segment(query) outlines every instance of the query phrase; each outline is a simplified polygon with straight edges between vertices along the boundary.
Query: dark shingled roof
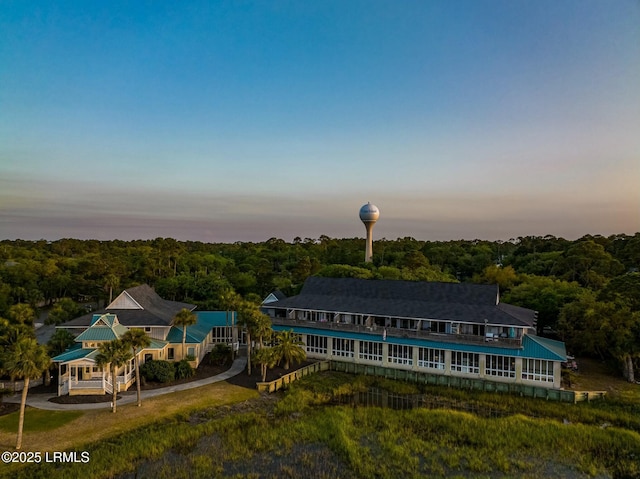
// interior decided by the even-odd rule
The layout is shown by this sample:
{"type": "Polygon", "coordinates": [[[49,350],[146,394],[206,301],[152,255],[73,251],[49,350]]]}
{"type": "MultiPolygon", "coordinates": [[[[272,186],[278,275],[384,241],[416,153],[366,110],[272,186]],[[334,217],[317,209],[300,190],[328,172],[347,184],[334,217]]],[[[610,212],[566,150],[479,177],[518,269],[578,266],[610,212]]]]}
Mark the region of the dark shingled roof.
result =
{"type": "Polygon", "coordinates": [[[370,280],[350,278],[334,278],[308,277],[299,295],[268,304],[267,308],[288,308],[409,318],[456,321],[483,324],[487,320],[489,324],[533,327],[535,319],[535,311],[498,302],[498,288],[494,285],[483,285],[460,283],[417,282],[390,280],[370,280]]]}
{"type": "Polygon", "coordinates": [[[185,303],[166,300],[163,299],[149,286],[145,284],[127,289],[126,292],[144,309],[122,309],[108,308],[88,314],[64,323],[61,327],[87,327],[91,324],[91,320],[95,314],[113,313],[117,315],[120,324],[128,327],[139,326],[170,326],[175,315],[184,308],[191,310],[195,309],[196,305],[185,303]]]}

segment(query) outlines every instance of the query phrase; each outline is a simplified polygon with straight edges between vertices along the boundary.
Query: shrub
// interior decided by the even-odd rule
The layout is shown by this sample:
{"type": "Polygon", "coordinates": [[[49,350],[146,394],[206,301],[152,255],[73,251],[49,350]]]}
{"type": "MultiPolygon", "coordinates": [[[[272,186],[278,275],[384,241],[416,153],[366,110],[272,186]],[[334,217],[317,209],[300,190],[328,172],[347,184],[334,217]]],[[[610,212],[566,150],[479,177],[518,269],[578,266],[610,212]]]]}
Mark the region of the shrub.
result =
{"type": "Polygon", "coordinates": [[[223,343],[219,343],[214,346],[213,350],[209,354],[209,361],[211,365],[221,366],[226,365],[231,358],[231,347],[228,345],[223,343]]]}
{"type": "Polygon", "coordinates": [[[191,366],[187,358],[175,363],[175,375],[176,379],[184,379],[192,377],[195,373],[195,370],[191,366]]]}
{"type": "Polygon", "coordinates": [[[154,381],[162,383],[169,382],[174,380],[176,371],[173,363],[162,360],[152,360],[147,362],[140,367],[140,374],[148,381],[154,381]]]}

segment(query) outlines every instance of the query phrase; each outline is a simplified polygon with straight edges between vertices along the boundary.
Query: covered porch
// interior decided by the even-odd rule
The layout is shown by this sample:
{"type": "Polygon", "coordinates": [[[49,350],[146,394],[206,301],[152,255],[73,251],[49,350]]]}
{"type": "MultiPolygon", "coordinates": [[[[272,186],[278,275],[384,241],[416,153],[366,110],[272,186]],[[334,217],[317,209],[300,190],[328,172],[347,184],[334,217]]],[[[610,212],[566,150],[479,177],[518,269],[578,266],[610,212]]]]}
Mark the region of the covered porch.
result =
{"type": "MultiPolygon", "coordinates": [[[[98,350],[80,350],[75,354],[87,353],[81,357],[65,360],[59,356],[53,359],[58,363],[58,396],[67,395],[100,395],[113,393],[113,384],[108,368],[98,367],[94,359],[98,350]]],[[[116,376],[116,391],[126,391],[135,381],[135,368],[133,359],[119,369],[116,376]]]]}

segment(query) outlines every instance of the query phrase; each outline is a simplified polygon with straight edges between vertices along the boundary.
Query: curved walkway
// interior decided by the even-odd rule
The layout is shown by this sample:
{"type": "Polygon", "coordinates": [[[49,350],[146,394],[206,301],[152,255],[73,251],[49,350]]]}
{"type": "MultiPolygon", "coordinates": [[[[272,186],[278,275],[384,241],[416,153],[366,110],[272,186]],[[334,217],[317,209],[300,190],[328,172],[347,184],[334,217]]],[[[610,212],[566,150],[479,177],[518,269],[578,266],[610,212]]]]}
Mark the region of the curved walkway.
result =
{"type": "MultiPolygon", "coordinates": [[[[247,360],[245,357],[235,359],[232,365],[227,371],[211,377],[168,387],[142,391],[141,396],[143,400],[157,396],[190,389],[226,380],[244,371],[247,360]]],[[[27,396],[27,405],[36,408],[46,410],[91,410],[96,409],[111,408],[110,402],[75,404],[60,404],[48,401],[55,396],[55,394],[33,394],[27,396]]],[[[135,390],[122,393],[122,397],[117,401],[117,405],[120,406],[137,402],[137,395],[135,390]]],[[[8,403],[20,403],[21,399],[21,394],[5,397],[4,401],[8,403]]]]}

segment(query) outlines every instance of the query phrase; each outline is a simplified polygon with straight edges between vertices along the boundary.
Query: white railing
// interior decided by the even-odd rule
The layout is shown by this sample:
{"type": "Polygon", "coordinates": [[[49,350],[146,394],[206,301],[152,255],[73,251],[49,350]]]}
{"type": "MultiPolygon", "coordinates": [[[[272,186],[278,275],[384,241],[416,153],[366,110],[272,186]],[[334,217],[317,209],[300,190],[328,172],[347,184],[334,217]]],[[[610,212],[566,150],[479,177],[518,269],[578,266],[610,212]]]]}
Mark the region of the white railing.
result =
{"type": "Polygon", "coordinates": [[[59,383],[58,391],[58,395],[61,396],[69,393],[69,381],[63,381],[60,385],[59,383]]]}
{"type": "Polygon", "coordinates": [[[296,327],[297,326],[319,329],[325,329],[345,331],[363,333],[382,336],[385,330],[388,336],[395,337],[425,339],[435,340],[447,342],[485,344],[488,346],[512,348],[522,348],[522,338],[506,338],[489,336],[440,333],[424,330],[409,329],[389,327],[385,327],[377,325],[368,326],[349,323],[315,321],[300,319],[288,319],[280,317],[271,317],[272,324],[276,325],[296,327]]]}
{"type": "Polygon", "coordinates": [[[82,380],[72,381],[70,387],[72,389],[103,389],[103,383],[101,379],[99,380],[82,380]]]}

